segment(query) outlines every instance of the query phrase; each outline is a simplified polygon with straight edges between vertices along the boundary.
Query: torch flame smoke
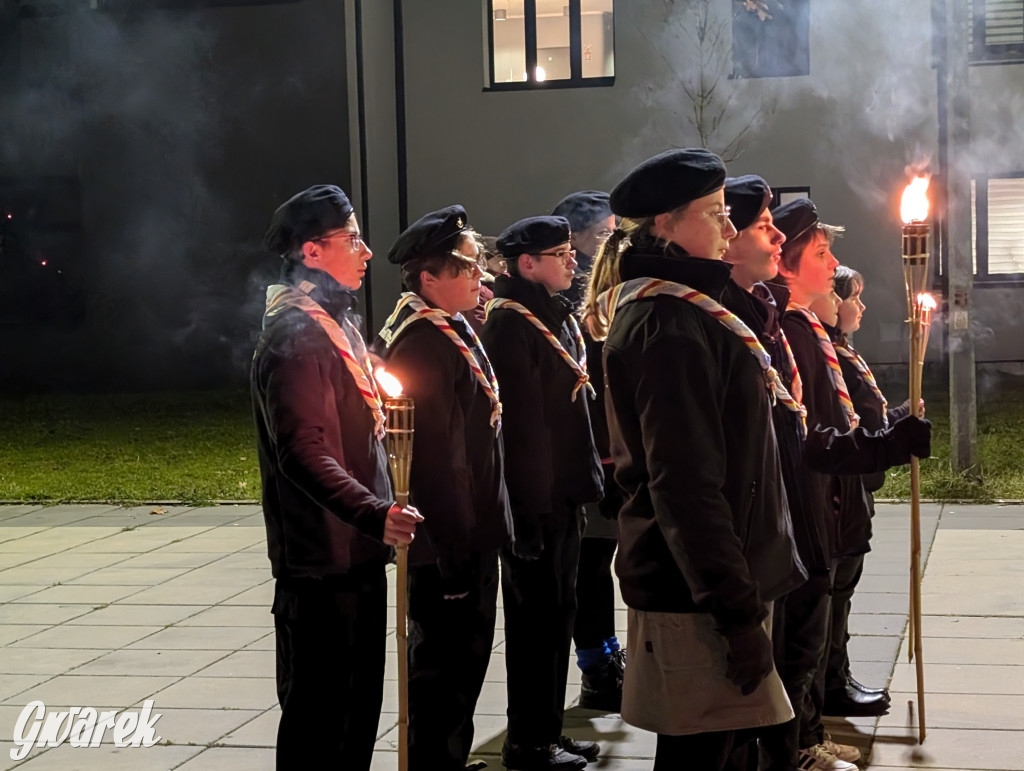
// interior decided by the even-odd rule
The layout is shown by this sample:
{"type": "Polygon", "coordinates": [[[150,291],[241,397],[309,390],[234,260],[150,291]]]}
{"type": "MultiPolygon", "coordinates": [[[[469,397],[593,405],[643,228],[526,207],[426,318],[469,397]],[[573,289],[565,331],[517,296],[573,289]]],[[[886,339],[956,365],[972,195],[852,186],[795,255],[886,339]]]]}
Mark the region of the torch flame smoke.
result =
{"type": "Polygon", "coordinates": [[[904,223],[921,222],[927,220],[929,213],[929,202],[927,194],[929,183],[929,177],[917,176],[910,183],[904,191],[901,202],[901,218],[904,223]]]}
{"type": "Polygon", "coordinates": [[[388,397],[395,398],[402,395],[403,389],[401,382],[394,376],[388,372],[381,366],[374,371],[374,376],[382,390],[386,393],[388,397]]]}

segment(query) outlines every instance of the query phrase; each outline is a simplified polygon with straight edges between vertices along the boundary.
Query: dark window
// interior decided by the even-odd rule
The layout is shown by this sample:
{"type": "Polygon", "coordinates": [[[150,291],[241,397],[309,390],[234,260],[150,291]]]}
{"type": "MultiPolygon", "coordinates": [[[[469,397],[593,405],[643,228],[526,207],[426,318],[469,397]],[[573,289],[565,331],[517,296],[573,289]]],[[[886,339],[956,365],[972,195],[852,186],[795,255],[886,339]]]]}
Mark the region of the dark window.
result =
{"type": "Polygon", "coordinates": [[[600,85],[611,85],[614,81],[614,43],[613,0],[488,0],[486,9],[490,57],[489,90],[503,90],[600,85]]]}
{"type": "Polygon", "coordinates": [[[810,74],[809,26],[809,0],[733,0],[733,76],[745,78],[802,76],[810,74]]]}
{"type": "Polygon", "coordinates": [[[1024,279],[1024,173],[1010,176],[983,177],[972,180],[972,238],[975,279],[982,282],[1024,279]]]}
{"type": "Polygon", "coordinates": [[[973,0],[973,33],[971,41],[971,60],[977,62],[993,62],[1024,61],[1024,0],[973,0]]]}
{"type": "Polygon", "coordinates": [[[797,199],[810,197],[810,187],[772,187],[772,201],[769,208],[773,209],[797,199]]]}

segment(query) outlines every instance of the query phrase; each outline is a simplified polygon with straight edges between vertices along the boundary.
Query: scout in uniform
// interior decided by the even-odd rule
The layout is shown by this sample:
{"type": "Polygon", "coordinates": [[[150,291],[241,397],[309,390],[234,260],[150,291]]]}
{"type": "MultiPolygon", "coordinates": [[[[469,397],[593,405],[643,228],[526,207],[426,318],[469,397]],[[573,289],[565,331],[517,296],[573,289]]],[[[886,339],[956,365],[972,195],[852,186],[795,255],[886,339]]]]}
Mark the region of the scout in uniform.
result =
{"type": "Polygon", "coordinates": [[[722,259],[736,233],[724,203],[725,168],[720,159],[704,149],[668,150],[640,164],[611,193],[612,210],[624,218],[595,263],[587,312],[610,321],[604,351],[611,447],[618,482],[627,500],[619,516],[619,550],[615,565],[628,614],[629,663],[625,670],[622,717],[631,724],[658,734],[655,769],[739,769],[756,762],[755,729],[789,720],[793,713],[773,663],[770,624],[772,602],[803,580],[782,483],[771,416],[770,363],[754,335],[719,303],[731,272],[722,259]]]}
{"type": "Polygon", "coordinates": [[[391,546],[410,543],[420,516],[414,509],[395,505],[383,446],[384,416],[355,312],[355,296],[372,253],[362,238],[349,198],[336,186],[317,185],[298,194],[277,208],[264,240],[268,249],[284,259],[279,283],[268,288],[266,311],[251,370],[251,389],[256,425],[269,558],[276,581],[273,605],[277,653],[277,689],[282,712],[277,737],[277,769],[340,768],[367,771],[371,763],[383,693],[387,604],[385,566],[393,557],[391,546]]]}
{"type": "Polygon", "coordinates": [[[401,267],[404,292],[380,334],[378,347],[385,359],[387,370],[398,378],[415,405],[415,429],[410,484],[410,499],[425,518],[409,555],[409,758],[411,771],[464,771],[474,736],[473,715],[489,661],[495,629],[499,551],[511,541],[511,516],[503,477],[502,418],[498,384],[484,348],[463,315],[477,306],[481,278],[476,242],[463,206],[455,205],[425,215],[400,235],[387,257],[401,267]]]}
{"type": "MultiPolygon", "coordinates": [[[[604,381],[601,363],[602,343],[594,339],[582,325],[589,372],[596,397],[588,403],[595,443],[600,456],[604,475],[604,495],[600,502],[585,506],[586,527],[581,544],[576,589],[578,606],[573,636],[576,648],[577,665],[582,670],[579,707],[617,713],[621,708],[622,677],[625,664],[625,649],[620,646],[615,627],[615,597],[612,564],[617,543],[616,520],[623,498],[614,480],[614,465],[610,456],[604,401],[604,381]]],[[[565,197],[554,209],[553,216],[564,216],[570,224],[572,245],[576,250],[577,269],[571,287],[562,293],[578,310],[583,299],[595,256],[615,227],[615,218],[610,208],[608,192],[590,190],[576,192],[565,197]]]]}
{"type": "Polygon", "coordinates": [[[509,275],[497,277],[482,337],[493,364],[502,395],[507,482],[514,523],[514,545],[502,554],[502,585],[505,626],[508,703],[508,735],[501,754],[507,767],[524,771],[539,769],[581,769],[600,752],[596,743],[575,741],[561,734],[570,649],[576,606],[575,587],[584,505],[601,499],[603,476],[591,429],[587,401],[592,397],[582,336],[568,301],[557,293],[570,287],[576,265],[567,221],[560,217],[531,217],[512,224],[498,237],[497,246],[506,259],[509,275]]]}

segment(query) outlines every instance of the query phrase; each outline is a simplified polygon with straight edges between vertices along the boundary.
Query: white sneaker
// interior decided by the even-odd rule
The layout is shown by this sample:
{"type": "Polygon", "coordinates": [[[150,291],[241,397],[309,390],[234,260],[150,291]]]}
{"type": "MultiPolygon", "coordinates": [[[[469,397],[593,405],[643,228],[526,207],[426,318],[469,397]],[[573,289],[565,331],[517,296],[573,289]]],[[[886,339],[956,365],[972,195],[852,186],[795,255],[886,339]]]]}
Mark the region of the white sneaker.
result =
{"type": "Polygon", "coordinates": [[[858,771],[858,767],[852,763],[840,759],[826,749],[822,743],[800,751],[797,769],[801,771],[858,771]]]}
{"type": "Polygon", "coordinates": [[[861,751],[855,746],[836,743],[827,735],[822,745],[826,751],[830,753],[840,760],[850,763],[854,763],[861,758],[861,751]]]}

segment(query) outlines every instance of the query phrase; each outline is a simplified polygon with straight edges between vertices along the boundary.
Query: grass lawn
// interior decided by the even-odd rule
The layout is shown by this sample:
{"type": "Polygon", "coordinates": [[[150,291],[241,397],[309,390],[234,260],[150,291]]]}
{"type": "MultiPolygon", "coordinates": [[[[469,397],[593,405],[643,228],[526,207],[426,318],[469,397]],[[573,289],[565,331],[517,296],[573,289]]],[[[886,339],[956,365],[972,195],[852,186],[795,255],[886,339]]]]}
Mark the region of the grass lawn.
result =
{"type": "MultiPolygon", "coordinates": [[[[247,392],[195,392],[128,395],[0,397],[0,500],[37,501],[104,501],[125,502],[182,501],[190,503],[259,499],[260,485],[249,399],[247,392]]],[[[928,417],[934,423],[933,457],[922,462],[922,494],[926,498],[987,501],[1024,496],[1024,385],[1014,378],[979,397],[979,443],[982,478],[957,475],[950,472],[948,402],[939,389],[926,390],[928,417]]],[[[909,470],[893,469],[878,497],[903,498],[909,497],[909,470]]]]}
{"type": "Polygon", "coordinates": [[[192,502],[259,499],[260,485],[253,424],[247,392],[194,392],[127,395],[45,396],[0,399],[0,413],[4,417],[0,437],[0,500],[141,502],[170,500],[192,502]]]}

